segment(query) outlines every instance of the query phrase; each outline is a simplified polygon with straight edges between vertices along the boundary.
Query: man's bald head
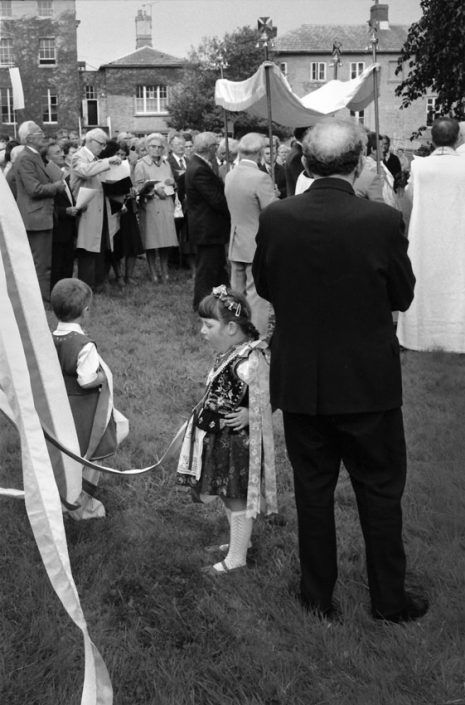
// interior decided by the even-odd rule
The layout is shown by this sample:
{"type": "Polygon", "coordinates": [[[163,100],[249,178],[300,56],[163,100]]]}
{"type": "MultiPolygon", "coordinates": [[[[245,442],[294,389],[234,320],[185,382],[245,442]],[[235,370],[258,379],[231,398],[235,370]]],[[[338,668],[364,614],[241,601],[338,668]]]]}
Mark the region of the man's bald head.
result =
{"type": "Polygon", "coordinates": [[[308,172],[313,175],[321,177],[341,175],[347,176],[355,171],[365,147],[367,140],[365,131],[357,124],[349,121],[331,118],[326,118],[319,122],[307,132],[302,144],[304,158],[308,172]]]}

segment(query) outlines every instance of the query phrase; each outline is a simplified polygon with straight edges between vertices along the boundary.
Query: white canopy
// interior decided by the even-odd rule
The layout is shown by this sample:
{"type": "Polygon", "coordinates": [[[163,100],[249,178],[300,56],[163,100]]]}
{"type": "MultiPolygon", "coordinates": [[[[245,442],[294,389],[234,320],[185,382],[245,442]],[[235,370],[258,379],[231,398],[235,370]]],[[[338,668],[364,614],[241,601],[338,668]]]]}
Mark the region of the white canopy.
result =
{"type": "Polygon", "coordinates": [[[291,127],[311,126],[324,116],[330,115],[344,108],[356,111],[364,109],[374,98],[374,84],[372,75],[374,71],[379,69],[379,65],[375,64],[369,67],[357,78],[347,81],[332,80],[320,88],[300,98],[293,92],[288,82],[277,65],[272,62],[264,62],[254,75],[243,81],[236,82],[221,78],[216,82],[215,93],[216,104],[232,112],[247,111],[259,117],[267,118],[266,82],[265,73],[268,67],[270,85],[272,119],[279,124],[291,127]]]}

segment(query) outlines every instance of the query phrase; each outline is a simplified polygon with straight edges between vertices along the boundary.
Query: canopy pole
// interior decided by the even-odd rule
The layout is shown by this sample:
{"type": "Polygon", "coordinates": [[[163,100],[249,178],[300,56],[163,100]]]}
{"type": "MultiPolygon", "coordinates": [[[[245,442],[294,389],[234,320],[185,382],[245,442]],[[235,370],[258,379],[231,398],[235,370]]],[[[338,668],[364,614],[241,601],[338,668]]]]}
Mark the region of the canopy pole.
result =
{"type": "Polygon", "coordinates": [[[265,54],[265,82],[267,102],[267,109],[268,131],[270,155],[270,159],[271,177],[275,187],[275,174],[274,151],[273,137],[272,118],[271,93],[270,71],[274,65],[269,59],[269,47],[273,45],[273,38],[277,36],[277,27],[274,27],[272,20],[268,17],[262,17],[258,19],[258,25],[259,37],[257,46],[263,46],[265,54]]]}
{"type": "MultiPolygon", "coordinates": [[[[228,126],[227,113],[226,108],[223,107],[224,136],[225,142],[226,173],[230,170],[230,156],[229,145],[228,126]]],[[[225,59],[221,51],[217,56],[216,65],[220,70],[220,75],[222,80],[224,77],[224,69],[228,68],[228,64],[225,59]]]]}
{"type": "Polygon", "coordinates": [[[271,175],[272,181],[275,186],[275,174],[274,151],[272,119],[271,94],[270,76],[269,72],[273,66],[269,62],[265,67],[265,81],[266,85],[267,107],[268,132],[269,140],[270,159],[271,175]]]}
{"type": "MultiPolygon", "coordinates": [[[[379,132],[380,128],[379,121],[379,108],[378,85],[378,69],[375,67],[373,71],[374,107],[375,132],[376,163],[378,176],[380,174],[381,168],[379,150],[379,132]]],[[[370,28],[370,41],[372,48],[372,54],[373,64],[376,64],[377,60],[378,30],[378,25],[374,11],[373,10],[374,8],[376,13],[376,4],[372,9],[371,17],[368,23],[370,28]]]]}

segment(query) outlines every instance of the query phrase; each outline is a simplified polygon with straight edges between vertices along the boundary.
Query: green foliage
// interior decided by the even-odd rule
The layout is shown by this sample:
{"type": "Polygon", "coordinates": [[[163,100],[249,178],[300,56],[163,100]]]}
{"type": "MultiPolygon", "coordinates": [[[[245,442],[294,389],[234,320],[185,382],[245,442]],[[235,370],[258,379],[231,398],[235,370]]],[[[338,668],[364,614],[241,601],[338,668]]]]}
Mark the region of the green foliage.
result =
{"type": "MultiPolygon", "coordinates": [[[[169,113],[168,123],[176,129],[223,130],[224,124],[224,114],[223,109],[215,105],[214,97],[216,80],[220,79],[219,57],[225,62],[224,75],[228,80],[241,81],[249,77],[257,70],[264,59],[263,49],[257,47],[258,32],[250,27],[245,26],[225,35],[222,40],[216,37],[204,39],[197,49],[192,49],[182,81],[174,88],[168,109],[169,113]]],[[[252,130],[266,132],[268,123],[245,112],[228,114],[228,119],[234,121],[234,136],[240,136],[252,130]]],[[[275,135],[281,136],[288,133],[280,126],[276,125],[275,135]]]]}
{"type": "MultiPolygon", "coordinates": [[[[402,355],[409,473],[404,502],[404,525],[410,584],[421,584],[432,604],[428,615],[418,623],[404,626],[387,625],[371,620],[364,562],[364,549],[353,491],[343,469],[337,486],[335,509],[338,532],[339,579],[336,592],[344,621],[330,626],[302,612],[292,592],[298,581],[298,555],[292,474],[285,450],[280,413],[274,415],[280,509],[289,522],[283,527],[270,526],[261,516],[254,524],[249,569],[211,580],[199,570],[214,559],[203,548],[227,540],[227,521],[219,504],[193,505],[188,494],[175,488],[173,462],[148,475],[132,478],[104,476],[97,491],[108,512],[107,519],[76,523],[64,520],[72,568],[91,636],[109,668],[115,693],[115,705],[422,705],[463,703],[463,656],[465,649],[464,569],[465,526],[463,517],[465,436],[463,429],[463,401],[465,394],[465,355],[408,352],[402,355]]],[[[148,280],[144,260],[137,260],[136,284],[120,294],[112,287],[94,299],[88,330],[114,374],[116,406],[130,419],[130,434],[110,464],[121,469],[148,466],[161,454],[201,394],[212,356],[200,339],[198,319],[192,313],[192,283],[184,271],[173,272],[169,285],[153,286],[148,280]]],[[[83,671],[83,640],[53,593],[34,542],[23,502],[1,497],[0,606],[0,704],[5,705],[80,705],[83,671]]],[[[0,486],[21,488],[18,433],[0,417],[0,486]]],[[[51,328],[56,323],[52,314],[48,313],[51,328]]]]}
{"type": "Polygon", "coordinates": [[[398,61],[397,73],[401,72],[403,66],[408,66],[408,75],[396,89],[396,95],[402,96],[402,106],[407,107],[416,99],[430,92],[437,94],[436,109],[439,114],[453,116],[459,119],[465,119],[465,3],[461,0],[421,0],[423,15],[419,21],[412,24],[398,61]]]}

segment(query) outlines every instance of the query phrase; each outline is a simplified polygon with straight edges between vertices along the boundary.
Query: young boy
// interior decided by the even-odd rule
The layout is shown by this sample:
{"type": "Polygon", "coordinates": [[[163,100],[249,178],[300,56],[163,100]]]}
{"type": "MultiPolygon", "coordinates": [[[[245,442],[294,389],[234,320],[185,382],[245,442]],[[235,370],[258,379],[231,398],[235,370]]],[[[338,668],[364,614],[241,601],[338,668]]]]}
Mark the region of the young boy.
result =
{"type": "MultiPolygon", "coordinates": [[[[61,367],[75,425],[82,457],[94,460],[100,460],[114,453],[121,438],[117,438],[116,424],[114,416],[112,375],[108,367],[99,355],[95,343],[87,336],[82,327],[88,319],[93,292],[87,284],[77,278],[66,278],[59,281],[53,288],[51,294],[51,305],[59,322],[53,336],[61,367]]],[[[91,495],[98,481],[98,471],[86,469],[83,486],[91,495]]]]}

